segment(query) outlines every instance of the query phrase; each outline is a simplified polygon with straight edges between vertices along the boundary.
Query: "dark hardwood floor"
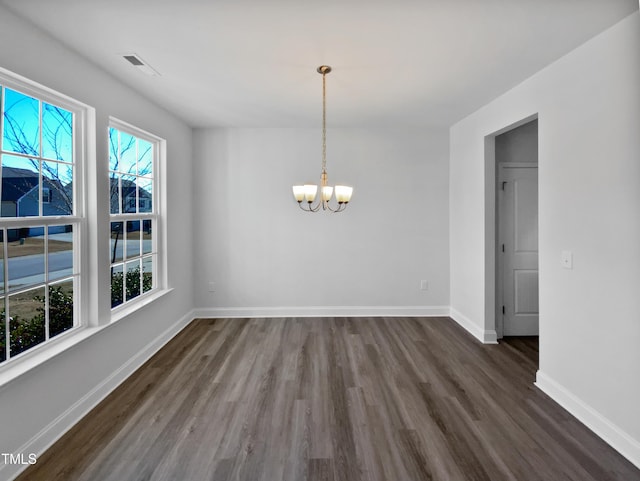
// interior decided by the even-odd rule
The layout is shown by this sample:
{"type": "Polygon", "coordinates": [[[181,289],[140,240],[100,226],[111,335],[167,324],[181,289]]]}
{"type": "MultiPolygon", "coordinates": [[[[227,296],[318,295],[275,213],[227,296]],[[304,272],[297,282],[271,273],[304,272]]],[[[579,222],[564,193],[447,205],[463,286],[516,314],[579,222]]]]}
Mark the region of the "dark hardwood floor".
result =
{"type": "Polygon", "coordinates": [[[19,480],[81,481],[321,480],[331,481],[510,480],[578,481],[640,480],[640,471],[533,386],[537,362],[537,339],[514,338],[497,345],[481,345],[449,318],[201,319],[193,322],[23,473],[19,480]]]}

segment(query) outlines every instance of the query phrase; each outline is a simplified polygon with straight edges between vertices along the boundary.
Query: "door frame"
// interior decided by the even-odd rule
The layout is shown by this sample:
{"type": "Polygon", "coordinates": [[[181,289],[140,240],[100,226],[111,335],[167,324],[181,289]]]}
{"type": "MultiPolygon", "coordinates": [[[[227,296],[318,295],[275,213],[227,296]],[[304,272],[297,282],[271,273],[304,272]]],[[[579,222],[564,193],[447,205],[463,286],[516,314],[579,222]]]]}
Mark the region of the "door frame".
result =
{"type": "MultiPolygon", "coordinates": [[[[484,190],[485,194],[484,211],[485,242],[484,247],[484,302],[484,318],[486,338],[485,343],[497,343],[498,337],[498,320],[502,331],[502,318],[498,319],[498,295],[497,279],[498,267],[497,261],[499,257],[497,210],[498,204],[497,198],[499,194],[497,188],[497,164],[495,152],[495,137],[538,118],[538,131],[540,131],[540,122],[538,113],[534,113],[489,134],[484,137],[484,190]]],[[[540,192],[540,176],[537,188],[540,192]]],[[[538,196],[538,206],[540,203],[540,196],[538,196]]],[[[540,147],[540,137],[537,143],[540,147]]]]}

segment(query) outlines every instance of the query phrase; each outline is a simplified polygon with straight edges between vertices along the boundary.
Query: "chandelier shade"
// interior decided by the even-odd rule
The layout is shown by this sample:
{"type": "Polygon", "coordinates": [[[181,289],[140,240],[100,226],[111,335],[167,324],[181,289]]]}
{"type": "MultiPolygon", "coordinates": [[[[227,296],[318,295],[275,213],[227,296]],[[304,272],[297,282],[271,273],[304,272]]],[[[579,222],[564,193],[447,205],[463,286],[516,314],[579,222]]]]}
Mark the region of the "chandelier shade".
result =
{"type": "Polygon", "coordinates": [[[321,209],[333,212],[343,212],[351,199],[353,188],[349,186],[337,185],[335,187],[328,185],[328,178],[326,166],[326,75],[332,71],[330,66],[323,65],[317,68],[317,72],[322,75],[322,165],[320,187],[320,196],[318,196],[318,185],[313,184],[295,185],[292,188],[294,197],[301,209],[307,212],[317,212],[321,209]],[[335,193],[336,205],[331,206],[330,202],[335,193]]]}

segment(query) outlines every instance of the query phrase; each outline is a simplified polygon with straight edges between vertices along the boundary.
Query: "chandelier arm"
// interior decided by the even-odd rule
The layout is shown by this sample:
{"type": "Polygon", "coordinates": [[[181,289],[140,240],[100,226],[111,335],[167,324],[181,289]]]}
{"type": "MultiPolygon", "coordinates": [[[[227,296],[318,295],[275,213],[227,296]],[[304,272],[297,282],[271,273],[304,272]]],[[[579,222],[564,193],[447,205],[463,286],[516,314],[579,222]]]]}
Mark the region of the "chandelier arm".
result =
{"type": "Polygon", "coordinates": [[[322,200],[318,200],[320,201],[314,206],[312,206],[311,202],[309,205],[309,211],[312,212],[318,212],[318,211],[322,205],[322,200]]]}
{"type": "Polygon", "coordinates": [[[326,203],[328,210],[329,210],[334,213],[338,213],[343,211],[347,208],[346,207],[347,202],[339,203],[337,208],[332,208],[329,202],[326,203]]]}
{"type": "Polygon", "coordinates": [[[301,209],[306,212],[317,212],[322,204],[320,202],[314,206],[312,206],[312,203],[300,201],[298,204],[301,209]],[[302,205],[304,204],[307,206],[306,208],[302,205]]]}
{"type": "Polygon", "coordinates": [[[335,209],[331,207],[330,203],[328,201],[327,204],[327,209],[331,211],[332,212],[339,212],[339,210],[340,206],[337,206],[339,207],[335,209]]]}

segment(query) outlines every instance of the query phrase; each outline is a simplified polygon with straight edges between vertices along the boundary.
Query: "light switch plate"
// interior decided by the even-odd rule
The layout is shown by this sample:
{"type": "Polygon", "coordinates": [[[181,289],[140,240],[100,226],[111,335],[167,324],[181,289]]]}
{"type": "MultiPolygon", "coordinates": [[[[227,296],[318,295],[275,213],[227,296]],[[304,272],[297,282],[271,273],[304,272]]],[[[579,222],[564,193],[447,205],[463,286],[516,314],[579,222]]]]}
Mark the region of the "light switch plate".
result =
{"type": "Polygon", "coordinates": [[[572,252],[567,250],[561,252],[561,262],[563,267],[567,269],[572,269],[573,265],[573,259],[572,252]]]}

